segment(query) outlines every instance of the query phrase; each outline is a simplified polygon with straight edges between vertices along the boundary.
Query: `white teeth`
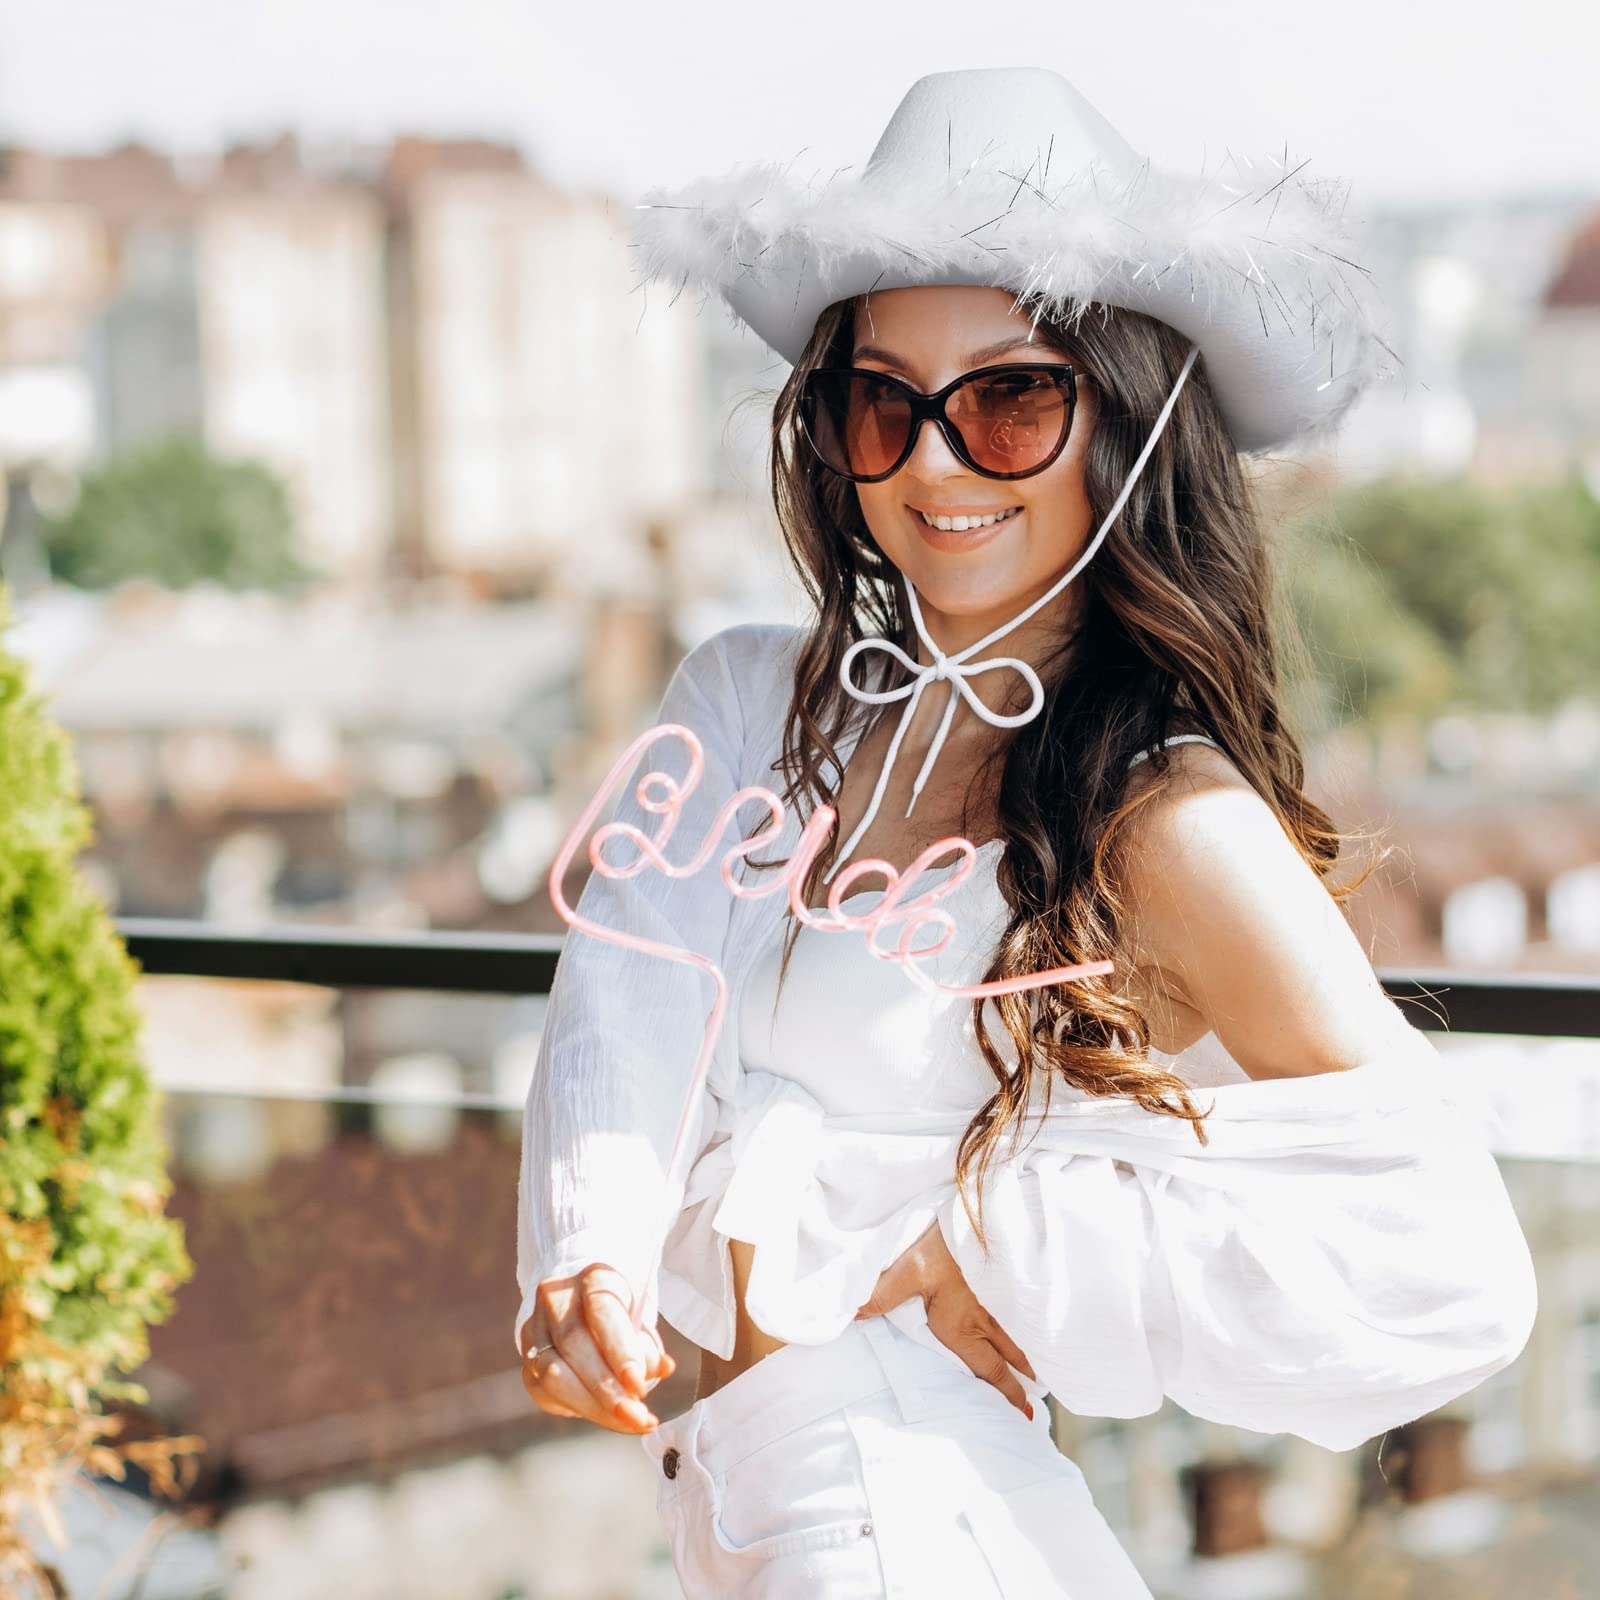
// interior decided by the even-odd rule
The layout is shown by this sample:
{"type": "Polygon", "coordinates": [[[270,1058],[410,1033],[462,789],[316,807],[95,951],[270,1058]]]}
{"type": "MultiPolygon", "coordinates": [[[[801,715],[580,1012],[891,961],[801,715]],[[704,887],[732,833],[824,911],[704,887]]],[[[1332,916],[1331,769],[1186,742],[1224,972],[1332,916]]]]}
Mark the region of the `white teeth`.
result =
{"type": "Polygon", "coordinates": [[[1021,507],[1011,507],[1001,512],[984,516],[931,516],[923,511],[918,513],[928,525],[944,531],[960,531],[989,526],[1001,520],[1005,520],[1020,511],[1021,507]]]}

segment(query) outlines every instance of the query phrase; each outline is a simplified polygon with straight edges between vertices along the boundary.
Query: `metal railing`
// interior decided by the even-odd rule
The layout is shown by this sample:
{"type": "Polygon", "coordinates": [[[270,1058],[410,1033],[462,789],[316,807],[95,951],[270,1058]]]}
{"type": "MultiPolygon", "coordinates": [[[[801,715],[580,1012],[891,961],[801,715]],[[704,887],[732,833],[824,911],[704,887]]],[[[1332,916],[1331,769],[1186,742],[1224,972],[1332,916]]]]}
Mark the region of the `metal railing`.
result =
{"type": "MultiPolygon", "coordinates": [[[[297,982],[333,988],[372,987],[506,995],[548,993],[563,942],[562,935],[435,931],[389,934],[364,930],[283,924],[243,932],[197,920],[128,917],[115,920],[126,946],[146,974],[297,982]]],[[[1442,969],[1378,970],[1378,978],[1391,998],[1405,1005],[1407,1017],[1423,1030],[1547,1037],[1600,1037],[1600,976],[1477,974],[1442,969]]]]}

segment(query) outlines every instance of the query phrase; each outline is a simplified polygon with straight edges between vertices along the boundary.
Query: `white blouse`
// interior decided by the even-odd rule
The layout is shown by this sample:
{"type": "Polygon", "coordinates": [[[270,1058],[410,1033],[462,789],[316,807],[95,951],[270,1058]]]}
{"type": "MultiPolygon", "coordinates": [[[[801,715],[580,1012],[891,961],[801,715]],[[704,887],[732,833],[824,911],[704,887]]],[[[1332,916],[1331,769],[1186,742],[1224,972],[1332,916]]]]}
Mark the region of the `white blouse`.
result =
{"type": "MultiPolygon", "coordinates": [[[[1168,1395],[1195,1416],[1344,1449],[1461,1396],[1521,1354],[1538,1308],[1532,1259],[1486,1136],[1487,1109],[1396,1007],[1393,1044],[1348,1072],[1251,1080],[1212,1035],[1177,1055],[1151,1054],[1198,1088],[1210,1144],[1202,1148],[1188,1122],[1053,1081],[1048,1111],[1040,1093],[1016,1147],[1007,1135],[985,1181],[986,1259],[954,1185],[954,1149],[995,1079],[975,1047],[972,1001],[930,994],[864,947],[865,935],[801,927],[781,993],[776,988],[788,890],[743,900],[722,885],[716,864],[737,839],[732,828],[706,868],[679,880],[646,868],[623,880],[591,873],[577,906],[584,916],[711,956],[729,983],[728,1013],[691,1121],[686,1172],[665,1170],[713,994],[694,968],[571,933],[558,964],[526,1106],[519,1192],[517,1338],[540,1282],[604,1260],[645,1297],[644,1310],[724,1359],[732,1354],[736,1312],[728,1238],[755,1245],[746,1302],[754,1323],[785,1343],[825,1343],[845,1329],[884,1269],[935,1220],[976,1296],[1027,1355],[1038,1379],[1016,1376],[1035,1403],[1047,1392],[1078,1414],[1131,1418],[1157,1410],[1168,1395]]],[[[679,664],[655,720],[690,725],[704,745],[705,770],[677,825],[668,859],[688,860],[728,795],[752,783],[782,792],[777,760],[801,629],[750,623],[715,634],[679,664]]],[[[1009,913],[994,877],[994,840],[944,901],[958,935],[921,969],[945,983],[981,982],[1009,913]]],[[[659,823],[633,797],[643,770],[687,771],[681,741],[657,740],[645,753],[610,814],[655,835],[659,823]]],[[[935,1343],[918,1296],[887,1313],[913,1336],[935,1343]]],[[[802,827],[791,806],[784,831],[759,859],[787,856],[802,827]]],[[[1001,1059],[1014,1068],[1015,1049],[987,1006],[984,1024],[1001,1059]]],[[[865,706],[838,748],[845,765],[864,727],[865,706]]],[[[767,815],[749,804],[737,838],[767,815]]],[[[630,860],[624,841],[612,841],[607,860],[630,860]]],[[[955,868],[924,873],[919,890],[955,868]]]]}

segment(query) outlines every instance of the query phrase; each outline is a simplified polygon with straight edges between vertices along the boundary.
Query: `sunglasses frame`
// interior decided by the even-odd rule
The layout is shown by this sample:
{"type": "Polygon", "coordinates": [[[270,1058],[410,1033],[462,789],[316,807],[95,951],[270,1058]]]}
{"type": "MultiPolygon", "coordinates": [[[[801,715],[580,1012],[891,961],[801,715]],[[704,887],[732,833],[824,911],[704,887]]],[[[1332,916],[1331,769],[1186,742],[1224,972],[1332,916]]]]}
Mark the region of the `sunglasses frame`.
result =
{"type": "Polygon", "coordinates": [[[857,483],[881,483],[898,472],[914,452],[924,421],[931,420],[938,425],[953,453],[968,469],[985,478],[1008,481],[1034,476],[1054,463],[1070,438],[1077,407],[1077,370],[1071,362],[1024,362],[989,365],[963,373],[935,393],[924,393],[890,374],[856,366],[815,368],[802,383],[801,402],[797,409],[802,429],[815,456],[826,469],[857,483]],[[1064,387],[1067,400],[1067,419],[1059,441],[1044,460],[1021,471],[1005,473],[984,468],[973,459],[958,428],[945,411],[947,400],[960,387],[981,377],[1021,371],[1052,374],[1059,388],[1064,387]],[[894,386],[906,396],[911,408],[911,422],[905,447],[888,470],[871,476],[840,470],[824,457],[813,436],[806,414],[813,404],[810,393],[811,378],[826,375],[870,378],[894,386]]]}

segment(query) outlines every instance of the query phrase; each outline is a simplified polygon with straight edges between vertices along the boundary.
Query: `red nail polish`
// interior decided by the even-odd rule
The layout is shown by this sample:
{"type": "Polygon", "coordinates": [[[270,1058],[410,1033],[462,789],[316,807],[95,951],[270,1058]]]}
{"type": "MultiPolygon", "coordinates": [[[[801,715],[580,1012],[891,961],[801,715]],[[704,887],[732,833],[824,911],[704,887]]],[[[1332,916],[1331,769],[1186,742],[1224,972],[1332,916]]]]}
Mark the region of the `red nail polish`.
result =
{"type": "Polygon", "coordinates": [[[1034,1416],[1034,1411],[1031,1403],[1025,1402],[1024,1408],[1027,1419],[1031,1422],[1034,1416]]]}

